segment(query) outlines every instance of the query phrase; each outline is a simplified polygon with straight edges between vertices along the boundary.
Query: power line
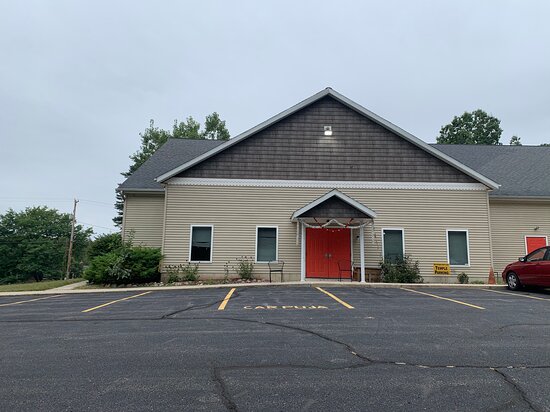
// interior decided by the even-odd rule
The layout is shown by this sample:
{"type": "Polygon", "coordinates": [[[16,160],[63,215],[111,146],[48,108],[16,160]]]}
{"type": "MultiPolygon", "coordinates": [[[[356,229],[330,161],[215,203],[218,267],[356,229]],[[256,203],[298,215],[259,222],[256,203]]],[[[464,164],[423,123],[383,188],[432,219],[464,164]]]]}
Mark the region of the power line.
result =
{"type": "Polygon", "coordinates": [[[92,200],[80,199],[80,201],[102,205],[104,205],[110,207],[114,207],[114,205],[113,203],[109,203],[105,202],[92,200]]]}
{"type": "Polygon", "coordinates": [[[106,226],[97,225],[85,222],[79,220],[79,221],[76,222],[79,224],[87,225],[88,226],[101,228],[113,231],[115,230],[114,228],[104,227],[106,226]]]}

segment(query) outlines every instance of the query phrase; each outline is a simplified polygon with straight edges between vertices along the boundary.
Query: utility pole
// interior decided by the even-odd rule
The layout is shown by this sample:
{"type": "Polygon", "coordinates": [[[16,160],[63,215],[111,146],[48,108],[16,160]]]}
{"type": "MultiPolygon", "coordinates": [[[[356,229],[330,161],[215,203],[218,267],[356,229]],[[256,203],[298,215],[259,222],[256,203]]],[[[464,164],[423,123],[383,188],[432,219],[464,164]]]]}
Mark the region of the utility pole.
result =
{"type": "Polygon", "coordinates": [[[66,271],[65,278],[67,280],[69,279],[70,271],[72,256],[72,252],[74,239],[74,235],[76,220],[76,210],[78,201],[75,197],[74,202],[72,218],[71,233],[69,243],[68,255],[66,271]]]}

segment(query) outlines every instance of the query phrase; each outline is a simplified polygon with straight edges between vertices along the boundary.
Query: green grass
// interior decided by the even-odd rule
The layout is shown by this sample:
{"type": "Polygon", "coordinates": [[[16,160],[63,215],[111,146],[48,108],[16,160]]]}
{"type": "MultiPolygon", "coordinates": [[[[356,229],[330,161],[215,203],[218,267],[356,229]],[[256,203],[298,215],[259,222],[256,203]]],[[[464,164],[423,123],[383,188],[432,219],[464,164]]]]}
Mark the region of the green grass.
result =
{"type": "Polygon", "coordinates": [[[0,285],[0,292],[32,291],[39,291],[46,290],[78,282],[85,280],[81,278],[75,278],[77,279],[61,280],[55,280],[38,282],[22,283],[16,284],[0,285]]]}

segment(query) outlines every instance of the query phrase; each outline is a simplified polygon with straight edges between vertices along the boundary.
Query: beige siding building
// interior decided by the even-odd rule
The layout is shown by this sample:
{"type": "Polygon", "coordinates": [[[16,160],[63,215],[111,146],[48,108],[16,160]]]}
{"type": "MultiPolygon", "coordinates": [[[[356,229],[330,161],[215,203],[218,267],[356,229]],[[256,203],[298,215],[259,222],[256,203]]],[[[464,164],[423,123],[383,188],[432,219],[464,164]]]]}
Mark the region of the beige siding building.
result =
{"type": "MultiPolygon", "coordinates": [[[[284,282],[323,278],[351,279],[351,272],[343,270],[349,262],[358,281],[377,280],[381,261],[409,257],[418,263],[424,282],[456,282],[456,275],[463,272],[473,280],[486,280],[492,268],[499,272],[509,263],[547,239],[550,232],[550,189],[534,186],[531,197],[512,190],[513,183],[499,179],[499,167],[486,165],[494,156],[477,157],[478,149],[427,144],[330,89],[326,89],[245,133],[226,142],[171,140],[119,187],[125,198],[123,232],[125,237],[132,236],[135,243],[162,248],[164,267],[189,262],[198,263],[201,278],[223,278],[227,269],[235,276],[231,268],[243,256],[254,262],[254,276],[264,278],[269,277],[269,263],[284,262],[284,282]],[[434,263],[449,263],[451,275],[434,275],[434,263]]],[[[543,148],[542,161],[550,162],[550,149],[543,148]]],[[[483,150],[509,150],[505,147],[484,147],[483,150]]]]}

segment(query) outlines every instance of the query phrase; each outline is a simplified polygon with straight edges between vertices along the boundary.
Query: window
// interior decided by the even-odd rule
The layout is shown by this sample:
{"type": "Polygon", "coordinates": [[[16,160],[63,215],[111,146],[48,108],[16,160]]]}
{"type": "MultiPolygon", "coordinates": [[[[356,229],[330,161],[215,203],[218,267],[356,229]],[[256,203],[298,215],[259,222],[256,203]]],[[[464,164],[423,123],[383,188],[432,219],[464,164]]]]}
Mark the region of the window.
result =
{"type": "Polygon", "coordinates": [[[277,251],[278,253],[277,247],[278,227],[257,227],[256,240],[256,262],[263,262],[278,261],[277,251]]]}
{"type": "Polygon", "coordinates": [[[190,262],[212,262],[212,238],[213,226],[191,226],[191,230],[190,253],[190,262]]]}
{"type": "Polygon", "coordinates": [[[450,265],[463,266],[469,266],[469,249],[468,230],[447,230],[447,241],[448,261],[450,265]]]}
{"type": "Polygon", "coordinates": [[[403,229],[382,229],[383,241],[383,251],[384,261],[396,262],[403,259],[404,255],[404,236],[403,229]]]}
{"type": "Polygon", "coordinates": [[[530,262],[535,261],[540,261],[544,260],[545,255],[547,250],[546,248],[542,248],[532,252],[526,257],[526,261],[530,262]]]}

